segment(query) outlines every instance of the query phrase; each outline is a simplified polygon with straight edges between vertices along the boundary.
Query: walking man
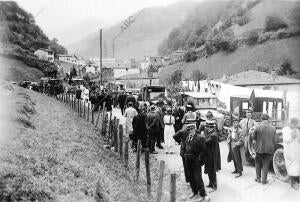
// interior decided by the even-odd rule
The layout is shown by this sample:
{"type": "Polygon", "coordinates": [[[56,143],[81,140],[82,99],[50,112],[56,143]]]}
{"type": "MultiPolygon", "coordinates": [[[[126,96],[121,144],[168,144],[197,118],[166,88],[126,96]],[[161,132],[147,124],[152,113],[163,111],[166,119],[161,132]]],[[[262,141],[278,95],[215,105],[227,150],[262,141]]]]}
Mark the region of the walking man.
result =
{"type": "Polygon", "coordinates": [[[193,193],[189,198],[194,200],[198,200],[202,201],[205,200],[206,194],[202,177],[202,166],[204,163],[204,154],[206,149],[205,138],[200,136],[196,132],[196,125],[194,124],[190,124],[186,127],[189,132],[185,144],[184,155],[187,172],[189,173],[188,178],[193,193]]]}
{"type": "Polygon", "coordinates": [[[267,178],[270,163],[272,159],[272,156],[274,152],[276,128],[269,124],[269,117],[267,114],[263,114],[261,118],[262,118],[262,122],[260,125],[256,126],[252,135],[253,139],[256,143],[254,148],[256,153],[255,162],[256,173],[256,177],[255,181],[259,183],[266,184],[268,183],[267,178]]]}
{"type": "Polygon", "coordinates": [[[174,127],[175,131],[176,132],[180,130],[181,130],[182,126],[182,119],[184,115],[184,111],[180,108],[179,103],[175,103],[174,115],[175,119],[175,123],[174,127]]]}
{"type": "Polygon", "coordinates": [[[125,109],[125,103],[127,96],[125,93],[124,89],[119,96],[118,99],[118,103],[121,110],[122,115],[124,115],[125,109]]]}
{"type": "Polygon", "coordinates": [[[142,104],[139,108],[138,115],[133,118],[133,124],[132,122],[133,128],[133,139],[134,153],[137,149],[137,141],[140,140],[141,140],[142,149],[143,151],[146,147],[147,132],[146,125],[146,115],[147,105],[142,104]]]}

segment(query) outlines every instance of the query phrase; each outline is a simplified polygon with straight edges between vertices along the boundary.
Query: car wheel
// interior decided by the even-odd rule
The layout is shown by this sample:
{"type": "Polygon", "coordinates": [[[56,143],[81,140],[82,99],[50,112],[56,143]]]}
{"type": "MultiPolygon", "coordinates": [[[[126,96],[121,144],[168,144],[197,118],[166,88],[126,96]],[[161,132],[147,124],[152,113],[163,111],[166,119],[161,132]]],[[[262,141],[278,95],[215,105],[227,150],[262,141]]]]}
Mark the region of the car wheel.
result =
{"type": "Polygon", "coordinates": [[[254,165],[255,163],[255,157],[254,157],[250,154],[249,147],[249,138],[247,138],[244,144],[245,144],[245,157],[248,163],[251,163],[249,164],[254,165]]]}
{"type": "Polygon", "coordinates": [[[284,154],[284,149],[282,148],[280,148],[276,150],[273,156],[273,168],[276,176],[279,180],[286,181],[289,179],[289,176],[287,172],[285,163],[284,154]]]}

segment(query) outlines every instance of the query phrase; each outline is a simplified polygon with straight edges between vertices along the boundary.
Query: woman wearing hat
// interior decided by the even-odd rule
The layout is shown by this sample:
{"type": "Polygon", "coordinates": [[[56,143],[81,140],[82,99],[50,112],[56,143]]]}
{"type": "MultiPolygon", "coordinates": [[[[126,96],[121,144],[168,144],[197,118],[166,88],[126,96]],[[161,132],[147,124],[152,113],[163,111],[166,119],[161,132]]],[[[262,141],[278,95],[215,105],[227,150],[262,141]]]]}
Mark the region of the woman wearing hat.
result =
{"type": "Polygon", "coordinates": [[[173,136],[175,133],[174,127],[175,121],[174,115],[173,117],[172,114],[172,109],[170,108],[167,109],[167,113],[164,117],[164,125],[165,123],[164,132],[166,148],[166,154],[172,154],[174,153],[173,148],[174,144],[175,146],[175,140],[174,142],[173,136]]]}

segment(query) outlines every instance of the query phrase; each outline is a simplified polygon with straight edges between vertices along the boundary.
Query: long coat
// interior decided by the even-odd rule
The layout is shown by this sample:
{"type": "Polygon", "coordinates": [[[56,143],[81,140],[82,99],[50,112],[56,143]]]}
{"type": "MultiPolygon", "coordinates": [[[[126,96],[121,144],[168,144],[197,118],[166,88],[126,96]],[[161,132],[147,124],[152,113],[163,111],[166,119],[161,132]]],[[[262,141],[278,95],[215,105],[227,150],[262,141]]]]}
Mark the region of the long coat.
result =
{"type": "Polygon", "coordinates": [[[145,146],[147,136],[146,119],[146,115],[147,114],[139,112],[138,115],[133,118],[133,123],[132,121],[133,129],[133,138],[136,140],[141,140],[142,142],[142,146],[145,147],[146,145],[145,146]]]}
{"type": "Polygon", "coordinates": [[[221,160],[219,144],[218,139],[217,128],[216,123],[214,127],[215,128],[208,127],[206,123],[208,122],[206,121],[200,125],[200,132],[203,131],[204,131],[205,139],[206,143],[205,162],[205,168],[204,173],[216,172],[220,170],[221,170],[221,160]]]}

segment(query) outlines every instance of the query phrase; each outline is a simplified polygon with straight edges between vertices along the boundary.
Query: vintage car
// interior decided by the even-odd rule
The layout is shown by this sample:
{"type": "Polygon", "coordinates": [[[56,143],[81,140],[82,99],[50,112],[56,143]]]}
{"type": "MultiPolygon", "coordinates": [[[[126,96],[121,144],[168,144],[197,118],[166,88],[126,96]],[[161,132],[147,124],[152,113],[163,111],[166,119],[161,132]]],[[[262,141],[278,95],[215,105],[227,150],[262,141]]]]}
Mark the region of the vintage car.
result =
{"type": "Polygon", "coordinates": [[[139,94],[138,99],[139,101],[148,102],[156,103],[157,102],[161,99],[165,100],[166,96],[166,88],[163,86],[158,86],[151,85],[147,86],[143,86],[140,91],[140,96],[139,94]]]}

